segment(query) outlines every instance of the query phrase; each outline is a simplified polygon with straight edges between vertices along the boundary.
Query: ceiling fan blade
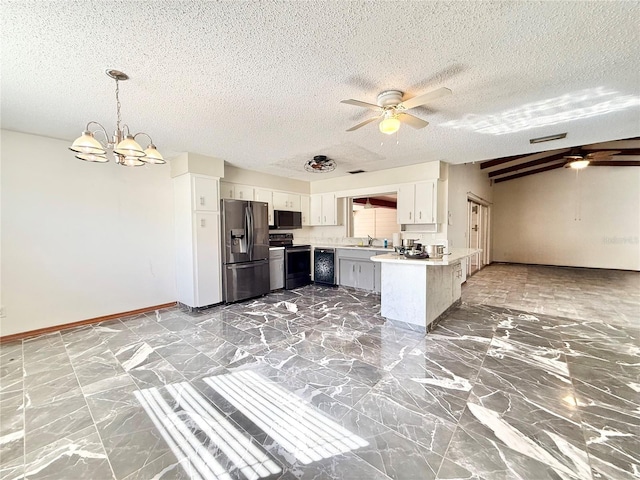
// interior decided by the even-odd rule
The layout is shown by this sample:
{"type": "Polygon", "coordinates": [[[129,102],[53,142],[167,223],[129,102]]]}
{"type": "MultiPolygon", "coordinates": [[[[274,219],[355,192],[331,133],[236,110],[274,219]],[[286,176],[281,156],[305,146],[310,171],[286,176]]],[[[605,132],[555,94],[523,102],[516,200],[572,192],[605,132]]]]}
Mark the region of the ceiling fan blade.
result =
{"type": "Polygon", "coordinates": [[[585,155],[585,159],[594,160],[604,159],[620,153],[622,152],[613,150],[611,151],[600,151],[589,153],[585,155]]]}
{"type": "Polygon", "coordinates": [[[347,132],[356,130],[366,125],[379,119],[381,117],[377,116],[366,120],[346,130],[347,132]]]}
{"type": "Polygon", "coordinates": [[[438,98],[451,94],[451,90],[445,87],[443,87],[432,91],[412,98],[402,102],[398,104],[397,108],[404,109],[410,109],[427,103],[438,98]]]}
{"type": "Polygon", "coordinates": [[[426,127],[430,123],[417,117],[406,113],[399,113],[397,116],[398,120],[416,129],[420,129],[426,127]]]}
{"type": "Polygon", "coordinates": [[[343,100],[339,103],[343,103],[357,106],[370,109],[379,111],[383,109],[380,106],[373,104],[356,100],[352,99],[347,99],[349,100],[343,100]]]}

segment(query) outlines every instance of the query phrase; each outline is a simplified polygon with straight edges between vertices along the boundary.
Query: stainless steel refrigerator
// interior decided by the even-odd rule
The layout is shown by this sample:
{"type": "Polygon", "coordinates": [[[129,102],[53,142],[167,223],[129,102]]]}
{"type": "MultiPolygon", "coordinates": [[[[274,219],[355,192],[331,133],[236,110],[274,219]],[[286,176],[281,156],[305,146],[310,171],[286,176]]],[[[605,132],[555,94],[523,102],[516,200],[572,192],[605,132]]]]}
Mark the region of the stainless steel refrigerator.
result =
{"type": "Polygon", "coordinates": [[[266,294],[270,292],[269,257],[269,228],[267,203],[249,201],[222,199],[221,204],[221,221],[223,277],[223,285],[224,301],[228,303],[266,294]]]}

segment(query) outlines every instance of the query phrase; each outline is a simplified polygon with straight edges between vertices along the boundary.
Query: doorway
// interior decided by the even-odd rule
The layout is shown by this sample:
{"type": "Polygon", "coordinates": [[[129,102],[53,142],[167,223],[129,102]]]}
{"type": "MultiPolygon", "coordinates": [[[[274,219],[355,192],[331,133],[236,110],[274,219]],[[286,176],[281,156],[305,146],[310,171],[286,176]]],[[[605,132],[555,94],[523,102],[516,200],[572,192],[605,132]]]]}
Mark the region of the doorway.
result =
{"type": "Polygon", "coordinates": [[[489,247],[490,233],[490,223],[489,219],[490,213],[490,206],[474,199],[469,198],[467,203],[468,209],[467,247],[474,249],[482,249],[480,253],[469,257],[467,264],[467,275],[472,275],[490,263],[489,247]]]}

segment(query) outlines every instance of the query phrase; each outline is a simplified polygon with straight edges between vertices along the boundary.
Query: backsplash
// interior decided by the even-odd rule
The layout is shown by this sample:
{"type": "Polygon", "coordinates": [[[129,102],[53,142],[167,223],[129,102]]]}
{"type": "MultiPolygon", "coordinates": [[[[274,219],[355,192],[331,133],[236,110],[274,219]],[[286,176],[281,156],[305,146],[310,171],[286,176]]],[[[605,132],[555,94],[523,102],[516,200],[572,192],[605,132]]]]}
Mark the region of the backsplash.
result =
{"type": "MultiPolygon", "coordinates": [[[[294,231],[294,244],[310,244],[314,246],[335,246],[358,245],[367,241],[367,237],[349,237],[345,236],[345,226],[335,226],[333,227],[305,227],[294,231]]],[[[433,244],[445,245],[447,247],[451,246],[443,233],[403,232],[401,232],[401,238],[411,238],[424,245],[433,244]]],[[[384,238],[374,238],[373,246],[383,246],[384,242],[384,238]]],[[[387,238],[389,246],[392,246],[392,237],[387,238]]]]}

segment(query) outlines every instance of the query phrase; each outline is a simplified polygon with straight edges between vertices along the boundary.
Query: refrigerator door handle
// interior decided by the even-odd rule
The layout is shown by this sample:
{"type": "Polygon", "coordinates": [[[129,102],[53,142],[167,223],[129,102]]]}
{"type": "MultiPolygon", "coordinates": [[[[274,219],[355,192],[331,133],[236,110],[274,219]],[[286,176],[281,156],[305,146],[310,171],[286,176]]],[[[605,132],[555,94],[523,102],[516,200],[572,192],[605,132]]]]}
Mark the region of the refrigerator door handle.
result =
{"type": "Polygon", "coordinates": [[[248,205],[245,210],[247,235],[247,252],[249,255],[250,260],[253,260],[253,221],[251,207],[252,206],[248,205]]]}

